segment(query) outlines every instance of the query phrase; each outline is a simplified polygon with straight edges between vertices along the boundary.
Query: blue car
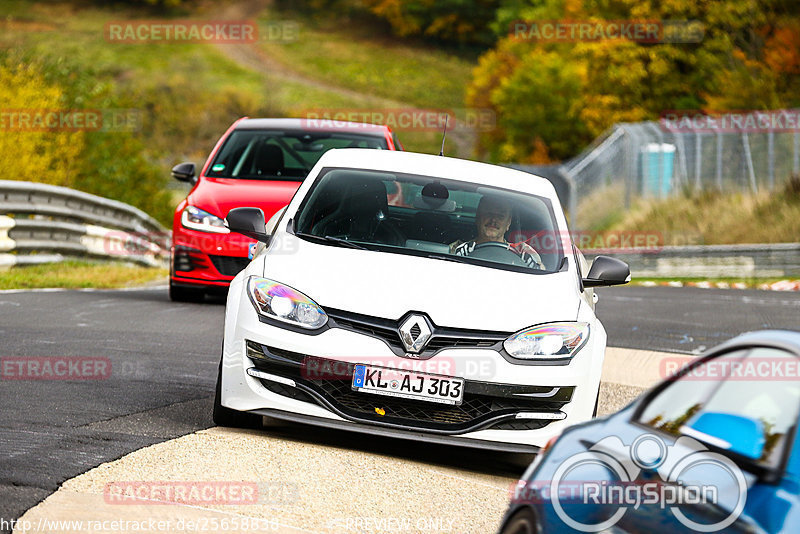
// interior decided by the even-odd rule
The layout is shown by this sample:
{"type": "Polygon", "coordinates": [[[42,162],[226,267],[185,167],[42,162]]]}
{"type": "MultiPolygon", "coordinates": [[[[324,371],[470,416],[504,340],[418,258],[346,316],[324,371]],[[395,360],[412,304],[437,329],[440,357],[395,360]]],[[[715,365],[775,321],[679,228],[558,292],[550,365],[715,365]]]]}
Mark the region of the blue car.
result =
{"type": "Polygon", "coordinates": [[[639,532],[724,532],[779,533],[800,532],[800,445],[798,441],[798,414],[800,410],[800,332],[762,331],[744,334],[706,352],[616,414],[569,428],[538,455],[517,485],[500,530],[502,534],[585,532],[628,533],[639,532]]]}

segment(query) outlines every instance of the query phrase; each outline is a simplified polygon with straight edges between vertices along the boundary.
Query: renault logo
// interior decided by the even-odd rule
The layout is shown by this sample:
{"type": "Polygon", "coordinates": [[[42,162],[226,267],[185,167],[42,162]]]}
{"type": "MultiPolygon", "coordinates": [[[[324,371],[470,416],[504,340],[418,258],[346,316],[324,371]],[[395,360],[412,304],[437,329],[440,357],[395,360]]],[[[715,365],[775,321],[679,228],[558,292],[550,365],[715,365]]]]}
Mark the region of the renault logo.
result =
{"type": "Polygon", "coordinates": [[[420,353],[424,348],[431,336],[432,332],[431,327],[427,319],[421,315],[411,315],[400,324],[399,329],[400,338],[406,350],[411,353],[420,353]]]}

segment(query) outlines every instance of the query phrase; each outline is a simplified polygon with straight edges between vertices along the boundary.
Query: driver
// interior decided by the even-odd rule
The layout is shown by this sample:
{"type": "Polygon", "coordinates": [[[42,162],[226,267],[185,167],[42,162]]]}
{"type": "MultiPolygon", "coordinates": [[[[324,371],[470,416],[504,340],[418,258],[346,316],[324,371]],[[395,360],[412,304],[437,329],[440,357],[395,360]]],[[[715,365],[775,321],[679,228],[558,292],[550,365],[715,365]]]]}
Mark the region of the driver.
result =
{"type": "Polygon", "coordinates": [[[516,243],[508,243],[505,238],[505,234],[509,229],[512,218],[512,210],[510,202],[496,196],[484,195],[478,204],[476,216],[477,235],[474,240],[465,242],[457,241],[450,245],[451,254],[462,256],[469,256],[478,244],[491,242],[500,243],[506,245],[508,249],[517,254],[529,267],[544,270],[544,266],[540,256],[531,246],[524,242],[516,243]]]}

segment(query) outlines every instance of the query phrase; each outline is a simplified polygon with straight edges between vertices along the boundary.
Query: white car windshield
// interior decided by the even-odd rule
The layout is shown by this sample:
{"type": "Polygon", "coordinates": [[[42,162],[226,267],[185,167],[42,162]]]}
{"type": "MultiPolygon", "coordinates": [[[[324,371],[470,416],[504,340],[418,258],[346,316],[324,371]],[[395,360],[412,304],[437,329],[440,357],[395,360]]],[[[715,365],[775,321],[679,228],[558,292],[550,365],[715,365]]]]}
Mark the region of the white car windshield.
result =
{"type": "Polygon", "coordinates": [[[426,176],[378,171],[336,168],[322,170],[295,216],[294,231],[298,237],[325,244],[429,257],[524,272],[543,273],[558,271],[562,266],[563,250],[551,202],[547,198],[484,185],[426,176]]]}

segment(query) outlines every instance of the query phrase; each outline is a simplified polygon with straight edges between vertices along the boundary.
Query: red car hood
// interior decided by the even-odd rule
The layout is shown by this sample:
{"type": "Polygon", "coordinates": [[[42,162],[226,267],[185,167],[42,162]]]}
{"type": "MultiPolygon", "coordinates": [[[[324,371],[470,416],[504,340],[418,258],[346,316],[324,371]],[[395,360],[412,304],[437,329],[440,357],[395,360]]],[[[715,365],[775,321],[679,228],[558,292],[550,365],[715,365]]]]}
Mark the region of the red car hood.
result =
{"type": "Polygon", "coordinates": [[[230,210],[237,207],[255,207],[263,209],[266,221],[277,211],[288,204],[301,183],[293,181],[207,178],[203,177],[188,198],[188,203],[222,218],[226,217],[230,210]]]}

